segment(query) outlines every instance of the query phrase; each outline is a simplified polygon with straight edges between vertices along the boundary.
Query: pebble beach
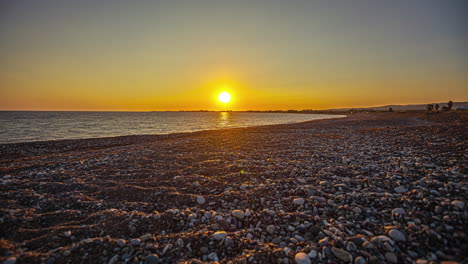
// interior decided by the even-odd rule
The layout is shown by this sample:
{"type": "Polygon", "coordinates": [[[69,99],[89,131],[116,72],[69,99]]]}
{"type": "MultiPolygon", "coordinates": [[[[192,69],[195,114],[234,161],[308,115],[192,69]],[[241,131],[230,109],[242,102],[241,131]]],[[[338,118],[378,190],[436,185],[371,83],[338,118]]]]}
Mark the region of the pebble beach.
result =
{"type": "Polygon", "coordinates": [[[290,124],[148,136],[136,136],[7,144],[0,145],[0,261],[10,264],[19,263],[247,263],[305,264],[314,263],[445,263],[468,263],[468,132],[468,112],[360,113],[341,118],[290,124]]]}

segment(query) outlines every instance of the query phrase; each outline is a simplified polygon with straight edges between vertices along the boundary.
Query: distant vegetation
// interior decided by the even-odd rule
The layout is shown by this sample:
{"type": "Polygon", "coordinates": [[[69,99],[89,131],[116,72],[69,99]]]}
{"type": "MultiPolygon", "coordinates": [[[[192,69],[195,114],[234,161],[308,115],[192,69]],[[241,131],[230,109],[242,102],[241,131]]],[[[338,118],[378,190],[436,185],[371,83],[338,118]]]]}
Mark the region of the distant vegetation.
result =
{"type": "MultiPolygon", "coordinates": [[[[426,109],[428,111],[438,111],[440,107],[440,105],[438,104],[427,104],[426,109]]],[[[451,102],[450,100],[445,107],[444,105],[441,109],[443,111],[448,111],[452,110],[453,104],[452,100],[451,102]]]]}

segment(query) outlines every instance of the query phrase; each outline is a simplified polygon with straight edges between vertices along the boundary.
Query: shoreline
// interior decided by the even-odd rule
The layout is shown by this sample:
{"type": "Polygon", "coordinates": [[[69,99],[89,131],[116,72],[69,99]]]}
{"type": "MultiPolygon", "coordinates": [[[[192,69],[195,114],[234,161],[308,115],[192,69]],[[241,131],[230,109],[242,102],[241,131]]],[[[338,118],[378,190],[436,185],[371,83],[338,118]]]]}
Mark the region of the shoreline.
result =
{"type": "MultiPolygon", "coordinates": [[[[317,122],[325,120],[332,120],[346,118],[349,116],[343,115],[340,117],[333,117],[317,119],[305,121],[286,123],[249,126],[232,127],[181,132],[162,134],[149,134],[127,135],[103,137],[85,138],[65,139],[45,140],[5,143],[0,143],[0,160],[4,159],[4,156],[9,155],[15,156],[18,153],[10,149],[25,148],[30,148],[38,150],[42,149],[46,151],[52,148],[61,148],[56,151],[71,151],[79,149],[83,149],[97,147],[105,147],[122,146],[147,142],[152,141],[184,137],[197,134],[198,133],[210,133],[218,131],[252,128],[270,127],[274,128],[277,126],[290,125],[306,123],[317,122]],[[86,146],[77,146],[74,148],[67,149],[66,145],[80,145],[82,144],[86,144],[86,146]]],[[[19,152],[25,153],[24,149],[19,152]]],[[[336,114],[328,114],[330,115],[337,116],[336,114]]]]}
{"type": "Polygon", "coordinates": [[[0,145],[0,261],[13,259],[18,263],[197,263],[298,263],[303,252],[311,262],[356,263],[422,263],[449,261],[461,263],[467,260],[468,191],[466,159],[468,118],[467,113],[384,113],[354,114],[343,118],[315,120],[298,123],[224,129],[165,135],[136,136],[22,143],[0,145]]]}
{"type": "MultiPolygon", "coordinates": [[[[227,129],[238,128],[242,128],[264,126],[290,124],[292,124],[320,120],[331,119],[328,117],[323,117],[323,118],[307,120],[305,121],[290,121],[285,123],[271,124],[249,125],[244,125],[228,127],[211,128],[207,129],[199,128],[201,129],[190,130],[175,132],[162,133],[150,134],[139,134],[117,135],[112,135],[100,137],[88,137],[80,138],[82,137],[70,138],[59,138],[53,139],[35,140],[14,142],[10,142],[0,143],[0,147],[4,145],[20,144],[39,143],[62,141],[90,140],[93,139],[106,139],[123,137],[154,136],[164,136],[174,134],[195,133],[193,132],[207,131],[227,129]]],[[[340,114],[325,114],[307,113],[303,113],[307,115],[317,116],[335,116],[346,117],[346,115],[340,114]]],[[[294,113],[279,113],[282,114],[296,114],[294,113]]],[[[237,112],[240,113],[250,113],[248,112],[237,112]]],[[[22,112],[28,112],[27,110],[22,112]]],[[[251,113],[257,113],[256,111],[251,113]]],[[[271,113],[265,112],[267,114],[271,113]]],[[[273,114],[278,114],[277,112],[273,114]]],[[[331,117],[332,118],[336,117],[331,117]]]]}

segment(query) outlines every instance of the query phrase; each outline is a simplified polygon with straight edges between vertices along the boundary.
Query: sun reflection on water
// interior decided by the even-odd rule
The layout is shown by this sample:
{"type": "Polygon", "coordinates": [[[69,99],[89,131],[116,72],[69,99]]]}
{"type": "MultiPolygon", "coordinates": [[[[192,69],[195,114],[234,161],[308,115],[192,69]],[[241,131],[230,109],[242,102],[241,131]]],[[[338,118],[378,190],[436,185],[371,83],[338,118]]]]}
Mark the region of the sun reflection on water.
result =
{"type": "Polygon", "coordinates": [[[226,127],[228,127],[232,126],[233,121],[232,118],[232,113],[230,112],[219,112],[218,114],[218,118],[217,127],[222,127],[220,128],[226,127]]]}

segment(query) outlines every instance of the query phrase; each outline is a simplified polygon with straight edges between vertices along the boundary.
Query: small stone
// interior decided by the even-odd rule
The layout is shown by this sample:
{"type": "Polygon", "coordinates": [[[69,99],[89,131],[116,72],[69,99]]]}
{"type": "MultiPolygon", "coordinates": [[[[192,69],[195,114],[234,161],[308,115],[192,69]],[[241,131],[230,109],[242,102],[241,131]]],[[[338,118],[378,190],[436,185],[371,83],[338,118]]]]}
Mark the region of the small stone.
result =
{"type": "Polygon", "coordinates": [[[308,255],[309,257],[309,258],[313,259],[317,257],[317,251],[315,250],[311,250],[308,255]]]}
{"type": "Polygon", "coordinates": [[[154,211],[153,216],[153,218],[157,220],[160,219],[160,213],[158,211],[154,211]]]}
{"type": "Polygon", "coordinates": [[[142,236],[141,235],[140,240],[143,242],[145,242],[149,240],[150,238],[151,240],[152,235],[150,234],[146,234],[142,236]]]}
{"type": "Polygon", "coordinates": [[[357,248],[356,244],[352,243],[354,242],[349,241],[346,247],[346,250],[350,251],[354,251],[358,249],[357,248]]]}
{"type": "Polygon", "coordinates": [[[219,261],[219,259],[216,252],[213,252],[208,255],[208,259],[214,261],[219,261]]]}
{"type": "Polygon", "coordinates": [[[402,208],[396,208],[392,210],[392,215],[397,216],[401,216],[405,214],[406,213],[404,209],[402,208]]]}
{"type": "Polygon", "coordinates": [[[72,233],[70,232],[72,231],[65,231],[64,233],[65,237],[70,237],[72,233]]]}
{"type": "Polygon", "coordinates": [[[120,247],[124,247],[126,245],[126,241],[122,239],[119,239],[117,242],[118,246],[120,247]]]}
{"type": "Polygon", "coordinates": [[[295,235],[294,238],[298,240],[300,242],[304,242],[305,240],[302,236],[298,235],[295,235]]]}
{"type": "Polygon", "coordinates": [[[2,263],[5,264],[14,264],[16,263],[16,259],[15,257],[11,257],[7,259],[2,263]]]}
{"type": "Polygon", "coordinates": [[[359,256],[354,260],[354,264],[365,264],[366,262],[365,258],[361,256],[359,256]]]}
{"type": "Polygon", "coordinates": [[[200,251],[202,254],[207,254],[209,251],[210,250],[206,247],[202,247],[201,246],[200,251]]]}
{"type": "Polygon", "coordinates": [[[295,198],[293,201],[294,204],[299,205],[303,205],[305,201],[304,200],[303,198],[295,198]]]}
{"type": "Polygon", "coordinates": [[[406,187],[401,185],[401,186],[396,187],[394,190],[394,191],[398,193],[402,193],[407,192],[407,188],[406,187]]]}
{"type": "Polygon", "coordinates": [[[136,246],[140,244],[141,240],[139,239],[132,239],[130,242],[130,243],[132,246],[136,246]]]}
{"type": "Polygon", "coordinates": [[[108,264],[115,264],[117,263],[119,259],[119,255],[117,254],[115,255],[109,260],[108,264]]]}
{"type": "Polygon", "coordinates": [[[269,234],[273,234],[274,233],[276,228],[275,227],[274,225],[270,225],[268,226],[267,226],[266,230],[269,234]]]}
{"type": "Polygon", "coordinates": [[[324,246],[328,245],[329,239],[330,238],[326,237],[324,238],[319,241],[319,245],[324,246]]]}
{"type": "Polygon", "coordinates": [[[332,247],[331,250],[333,254],[334,255],[341,260],[345,262],[350,262],[352,259],[352,255],[348,252],[345,250],[334,247],[332,247]]]}
{"type": "Polygon", "coordinates": [[[159,259],[158,255],[148,255],[146,259],[148,264],[155,264],[159,263],[160,260],[159,259]]]}
{"type": "Polygon", "coordinates": [[[353,211],[355,214],[359,214],[363,212],[362,211],[359,207],[355,207],[353,210],[353,211]]]}
{"type": "Polygon", "coordinates": [[[202,205],[206,203],[206,199],[204,197],[200,196],[198,196],[197,199],[197,203],[200,205],[202,205]]]}
{"type": "Polygon", "coordinates": [[[463,209],[464,207],[464,203],[463,201],[455,200],[451,202],[452,205],[459,209],[463,209]]]}
{"type": "Polygon", "coordinates": [[[266,213],[271,216],[274,216],[276,214],[274,210],[267,210],[266,213]]]}
{"type": "Polygon", "coordinates": [[[227,233],[223,231],[218,231],[214,233],[213,237],[214,239],[219,241],[222,240],[227,237],[227,233]]]}
{"type": "Polygon", "coordinates": [[[395,241],[406,241],[405,235],[401,232],[398,230],[394,229],[389,232],[389,236],[395,241]]]}
{"type": "Polygon", "coordinates": [[[238,219],[244,219],[245,214],[244,213],[243,211],[239,210],[233,210],[232,213],[232,215],[238,219]]]}
{"type": "Polygon", "coordinates": [[[230,246],[231,248],[234,244],[233,238],[232,240],[230,237],[226,237],[224,241],[224,245],[229,248],[230,246]]]}
{"type": "Polygon", "coordinates": [[[302,252],[295,254],[295,262],[298,264],[311,264],[311,263],[310,259],[308,255],[302,252]]]}
{"type": "Polygon", "coordinates": [[[386,254],[385,252],[385,257],[388,262],[393,263],[398,263],[398,261],[397,257],[394,253],[388,252],[386,254]]]}

